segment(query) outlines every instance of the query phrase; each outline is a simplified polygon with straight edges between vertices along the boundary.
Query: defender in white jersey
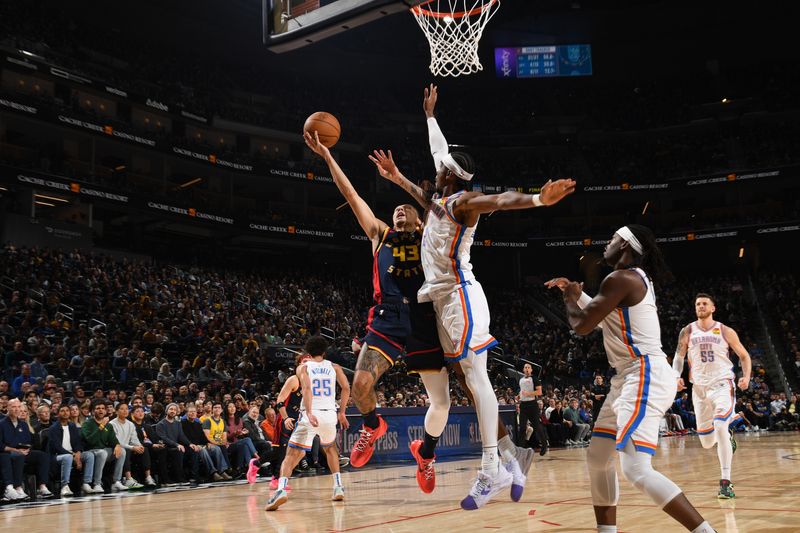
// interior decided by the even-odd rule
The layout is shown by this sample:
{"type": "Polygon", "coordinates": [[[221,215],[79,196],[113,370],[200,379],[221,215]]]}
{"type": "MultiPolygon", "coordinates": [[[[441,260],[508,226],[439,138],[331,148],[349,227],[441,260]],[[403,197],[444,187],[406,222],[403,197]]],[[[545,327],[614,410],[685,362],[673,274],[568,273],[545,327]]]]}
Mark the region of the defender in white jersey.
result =
{"type": "MultiPolygon", "coordinates": [[[[742,376],[738,381],[739,389],[746,390],[749,386],[751,371],[751,359],[735,331],[714,319],[715,306],[714,299],[706,293],[700,293],[695,298],[695,310],[698,320],[688,325],[681,330],[672,367],[681,375],[684,368],[684,361],[688,354],[689,370],[689,379],[693,385],[692,396],[697,425],[697,431],[703,448],[712,448],[716,443],[721,472],[718,498],[727,499],[735,497],[731,480],[731,465],[736,443],[729,429],[735,403],[734,370],[728,353],[733,349],[738,356],[742,369],[742,376]]],[[[679,377],[678,386],[679,390],[685,389],[683,379],[679,377]]]]}
{"type": "Polygon", "coordinates": [[[512,499],[519,500],[524,488],[525,478],[516,455],[516,448],[506,435],[500,448],[506,468],[500,468],[496,428],[498,424],[498,403],[488,376],[485,352],[497,343],[489,331],[490,320],[488,306],[482,287],[475,278],[470,261],[470,246],[481,214],[504,210],[522,209],[555,204],[574,191],[575,181],[570,179],[548,181],[537,195],[508,192],[491,196],[467,190],[474,171],[474,162],[464,153],[449,153],[447,143],[433,114],[438,95],[437,88],[432,85],[426,91],[423,105],[427,118],[430,146],[437,172],[435,185],[437,194],[432,198],[400,173],[389,156],[376,152],[374,160],[382,175],[411,194],[427,211],[422,241],[421,259],[426,279],[418,294],[419,302],[432,302],[437,316],[440,341],[448,362],[460,364],[475,405],[482,437],[483,455],[478,477],[469,494],[461,503],[462,509],[473,510],[481,507],[503,488],[512,486],[512,499]]]}
{"type": "Polygon", "coordinates": [[[327,462],[333,476],[333,501],[340,501],[344,499],[344,491],[341,481],[338,450],[336,443],[337,421],[345,430],[349,425],[344,413],[350,396],[350,385],[340,366],[324,359],[324,355],[328,345],[322,336],[314,336],[309,338],[305,345],[305,352],[311,357],[297,367],[296,373],[298,377],[303,391],[300,415],[290,438],[285,458],[282,463],[278,488],[268,501],[266,511],[273,511],[288,501],[287,485],[289,476],[308,450],[312,447],[314,438],[319,434],[321,446],[327,455],[327,462]],[[341,409],[337,408],[336,395],[337,382],[341,389],[341,396],[339,402],[341,409]]]}
{"type": "Polygon", "coordinates": [[[651,460],[657,448],[659,422],[672,403],[677,390],[676,373],[670,366],[661,346],[660,330],[653,279],[659,280],[668,277],[669,273],[651,231],[643,226],[631,225],[618,229],[604,252],[604,260],[615,269],[601,283],[598,294],[593,299],[581,291],[583,285],[560,277],[548,281],[545,286],[558,287],[563,291],[569,324],[578,335],[587,335],[597,327],[602,328],[604,344],[609,363],[617,371],[611,382],[611,390],[599,413],[587,455],[593,501],[598,530],[603,533],[616,532],[616,509],[619,493],[614,454],[618,451],[623,474],[637,489],[646,494],[660,507],[690,531],[707,533],[714,531],[689,502],[679,487],[652,467],[651,460]]]}

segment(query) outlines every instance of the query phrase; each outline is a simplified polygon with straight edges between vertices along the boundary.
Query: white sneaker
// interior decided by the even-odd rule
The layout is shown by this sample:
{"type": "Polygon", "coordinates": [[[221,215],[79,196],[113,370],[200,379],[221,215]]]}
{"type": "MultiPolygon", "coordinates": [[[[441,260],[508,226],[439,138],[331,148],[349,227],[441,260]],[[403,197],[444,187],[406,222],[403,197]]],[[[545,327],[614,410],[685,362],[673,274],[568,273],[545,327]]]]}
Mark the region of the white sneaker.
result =
{"type": "Polygon", "coordinates": [[[133,478],[127,478],[123,484],[130,490],[134,490],[139,489],[145,487],[133,478]]]}
{"type": "Polygon", "coordinates": [[[275,511],[282,505],[288,501],[288,495],[286,491],[278,489],[272,496],[269,500],[265,508],[266,511],[275,511]]]}
{"type": "Polygon", "coordinates": [[[105,492],[103,488],[101,483],[96,483],[93,487],[90,492],[93,493],[97,494],[101,494],[105,492]]]}
{"type": "Polygon", "coordinates": [[[90,484],[86,483],[83,483],[81,487],[81,491],[83,495],[90,495],[94,493],[94,491],[90,484]]]}
{"type": "Polygon", "coordinates": [[[69,486],[70,485],[64,485],[61,490],[59,495],[63,498],[64,497],[70,497],[74,495],[69,486]]]}
{"type": "Polygon", "coordinates": [[[343,501],[344,499],[344,490],[342,486],[338,486],[334,487],[333,492],[332,501],[343,501]]]}
{"type": "Polygon", "coordinates": [[[29,497],[22,487],[20,486],[21,487],[16,487],[15,489],[18,495],[18,499],[29,499],[29,497]]]}
{"type": "Polygon", "coordinates": [[[8,485],[5,490],[4,494],[4,498],[10,501],[18,500],[23,498],[16,490],[12,485],[8,485]]]}
{"type": "Polygon", "coordinates": [[[511,495],[511,499],[517,503],[521,498],[526,484],[527,476],[522,472],[521,467],[518,461],[515,459],[503,465],[503,466],[508,472],[512,474],[511,495]]]}
{"type": "Polygon", "coordinates": [[[44,498],[52,497],[53,495],[51,491],[45,486],[42,486],[36,491],[37,497],[44,498]]]}
{"type": "Polygon", "coordinates": [[[478,476],[468,495],[461,502],[461,507],[466,510],[475,510],[485,505],[492,497],[512,484],[514,478],[511,473],[504,468],[499,468],[496,474],[493,476],[488,475],[481,471],[478,472],[478,476]]]}
{"type": "Polygon", "coordinates": [[[147,486],[156,486],[157,484],[154,479],[151,475],[148,475],[145,480],[144,484],[147,486]]]}
{"type": "Polygon", "coordinates": [[[122,483],[123,482],[117,481],[111,486],[112,492],[127,491],[128,489],[129,488],[122,483]]]}

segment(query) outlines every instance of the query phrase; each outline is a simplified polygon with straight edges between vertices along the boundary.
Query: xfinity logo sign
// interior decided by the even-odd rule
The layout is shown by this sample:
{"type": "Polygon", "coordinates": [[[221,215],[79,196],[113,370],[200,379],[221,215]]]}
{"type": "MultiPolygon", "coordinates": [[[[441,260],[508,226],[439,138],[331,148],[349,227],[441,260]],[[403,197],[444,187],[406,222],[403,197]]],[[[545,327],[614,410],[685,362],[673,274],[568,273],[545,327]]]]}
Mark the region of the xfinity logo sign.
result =
{"type": "Polygon", "coordinates": [[[153,108],[158,109],[165,112],[169,112],[169,109],[167,105],[155,100],[148,98],[146,101],[146,105],[153,108]]]}

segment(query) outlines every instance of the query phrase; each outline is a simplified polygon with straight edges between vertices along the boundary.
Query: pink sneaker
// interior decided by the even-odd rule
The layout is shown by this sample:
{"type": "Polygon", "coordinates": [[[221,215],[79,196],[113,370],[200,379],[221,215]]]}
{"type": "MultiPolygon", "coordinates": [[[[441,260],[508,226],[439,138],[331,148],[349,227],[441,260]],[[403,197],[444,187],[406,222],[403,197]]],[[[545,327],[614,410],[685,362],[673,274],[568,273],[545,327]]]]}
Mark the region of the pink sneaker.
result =
{"type": "Polygon", "coordinates": [[[277,490],[279,482],[279,479],[273,476],[270,482],[269,488],[271,489],[269,490],[277,490]]]}
{"type": "Polygon", "coordinates": [[[250,460],[248,470],[246,476],[247,481],[251,484],[255,483],[257,477],[258,471],[260,467],[257,463],[257,459],[254,458],[250,460]]]}

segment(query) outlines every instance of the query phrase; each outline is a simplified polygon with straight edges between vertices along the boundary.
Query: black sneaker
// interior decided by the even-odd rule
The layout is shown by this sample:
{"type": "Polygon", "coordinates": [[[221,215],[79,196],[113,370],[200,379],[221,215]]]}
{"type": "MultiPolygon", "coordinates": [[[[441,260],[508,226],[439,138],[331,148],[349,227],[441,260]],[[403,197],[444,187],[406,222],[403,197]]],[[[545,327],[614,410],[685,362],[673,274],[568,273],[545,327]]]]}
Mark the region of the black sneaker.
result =
{"type": "Polygon", "coordinates": [[[728,431],[730,435],[730,440],[732,448],[733,453],[735,453],[737,449],[737,442],[735,438],[735,434],[733,428],[729,426],[728,431]]]}
{"type": "Polygon", "coordinates": [[[720,486],[719,491],[717,495],[718,499],[731,499],[735,498],[735,494],[733,490],[733,484],[728,480],[720,480],[720,486]]]}
{"type": "Polygon", "coordinates": [[[545,441],[546,442],[542,443],[539,454],[542,456],[546,455],[548,451],[548,443],[545,441]]]}
{"type": "Polygon", "coordinates": [[[298,469],[304,472],[308,471],[310,469],[308,461],[305,458],[300,461],[298,465],[298,469]]]}

